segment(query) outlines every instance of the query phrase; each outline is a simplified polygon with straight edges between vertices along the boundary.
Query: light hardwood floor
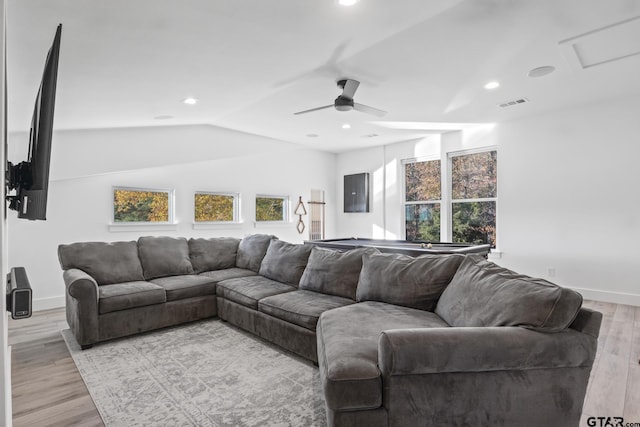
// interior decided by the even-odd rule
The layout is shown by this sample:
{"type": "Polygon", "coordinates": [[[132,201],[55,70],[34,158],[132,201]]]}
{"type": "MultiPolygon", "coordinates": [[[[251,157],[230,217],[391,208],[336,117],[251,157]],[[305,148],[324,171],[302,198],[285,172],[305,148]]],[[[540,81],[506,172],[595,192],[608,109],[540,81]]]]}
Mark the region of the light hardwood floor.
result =
{"type": "MultiPolygon", "coordinates": [[[[32,318],[9,322],[9,343],[12,347],[13,426],[103,426],[102,422],[59,332],[67,327],[63,308],[33,313],[32,318]]],[[[586,301],[585,306],[602,312],[604,316],[598,346],[598,350],[587,392],[581,426],[587,426],[587,417],[623,417],[626,423],[640,423],[640,307],[591,301],[586,301]]]]}

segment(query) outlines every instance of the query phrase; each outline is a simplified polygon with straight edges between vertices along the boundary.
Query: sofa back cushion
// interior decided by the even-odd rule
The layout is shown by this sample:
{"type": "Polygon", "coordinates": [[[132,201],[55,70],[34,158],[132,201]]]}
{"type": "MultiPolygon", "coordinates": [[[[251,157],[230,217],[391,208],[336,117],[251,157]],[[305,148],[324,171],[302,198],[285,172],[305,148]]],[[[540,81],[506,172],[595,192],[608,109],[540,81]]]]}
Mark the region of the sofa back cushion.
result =
{"type": "Polygon", "coordinates": [[[182,237],[141,237],[138,241],[138,251],[144,274],[145,280],[161,277],[188,274],[193,274],[194,272],[189,256],[189,248],[187,240],[182,237]]]}
{"type": "Polygon", "coordinates": [[[312,247],[311,245],[297,244],[293,244],[274,239],[269,246],[263,260],[259,270],[259,274],[270,279],[298,287],[302,275],[306,266],[312,247]]]}
{"type": "Polygon", "coordinates": [[[63,271],[74,268],[82,270],[94,278],[99,285],[136,281],[144,281],[143,270],[138,255],[137,243],[133,241],[108,243],[104,242],[85,242],[59,245],[58,250],[59,261],[63,271]]]}
{"type": "Polygon", "coordinates": [[[236,261],[236,267],[251,270],[255,272],[259,272],[260,266],[270,244],[272,239],[277,239],[274,235],[254,234],[243,238],[240,242],[238,247],[236,261]]]}
{"type": "Polygon", "coordinates": [[[316,292],[348,298],[355,300],[359,277],[362,267],[362,259],[363,255],[368,254],[379,253],[377,249],[371,248],[360,248],[342,252],[325,248],[317,247],[313,247],[308,260],[307,265],[301,278],[299,288],[316,292]]]}
{"type": "Polygon", "coordinates": [[[561,287],[542,279],[532,278],[501,267],[479,256],[467,256],[449,285],[441,297],[436,308],[436,313],[451,326],[473,327],[488,326],[518,326],[551,332],[564,330],[571,324],[577,315],[582,303],[582,296],[575,291],[561,287]]]}
{"type": "Polygon", "coordinates": [[[368,301],[377,301],[424,310],[433,311],[440,296],[453,277],[465,256],[460,254],[444,255],[423,255],[415,258],[407,255],[387,253],[363,255],[363,265],[357,288],[356,297],[357,302],[368,301]]]}
{"type": "Polygon", "coordinates": [[[189,239],[188,244],[191,263],[195,272],[200,273],[206,271],[220,270],[235,267],[237,252],[240,241],[238,238],[231,238],[224,237],[220,238],[211,238],[207,239],[201,238],[194,239],[194,238],[189,239]]]}

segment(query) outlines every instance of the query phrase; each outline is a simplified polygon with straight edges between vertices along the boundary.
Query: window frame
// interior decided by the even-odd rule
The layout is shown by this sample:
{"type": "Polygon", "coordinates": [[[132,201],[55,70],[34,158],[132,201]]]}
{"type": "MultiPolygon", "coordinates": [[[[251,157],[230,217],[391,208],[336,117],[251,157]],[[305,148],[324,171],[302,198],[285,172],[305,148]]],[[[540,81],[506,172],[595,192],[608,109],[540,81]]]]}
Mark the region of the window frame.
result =
{"type": "Polygon", "coordinates": [[[112,186],[111,193],[111,222],[109,225],[109,231],[119,231],[119,229],[129,229],[132,227],[143,227],[146,229],[149,227],[158,227],[164,229],[167,227],[173,227],[176,225],[175,212],[175,189],[142,187],[122,186],[112,186]],[[115,216],[115,195],[117,190],[134,191],[144,192],[165,193],[168,195],[168,221],[116,221],[115,216]]]}
{"type": "Polygon", "coordinates": [[[194,227],[199,226],[219,226],[239,224],[243,222],[240,215],[241,211],[241,197],[240,193],[232,192],[224,192],[212,191],[196,190],[193,194],[193,215],[192,215],[194,227]],[[228,196],[233,197],[233,219],[230,221],[196,221],[196,212],[195,201],[198,194],[221,196],[228,196]]]}
{"type": "Polygon", "coordinates": [[[426,157],[404,159],[401,161],[402,173],[402,212],[401,216],[402,220],[402,234],[404,239],[407,240],[407,232],[406,209],[408,205],[439,205],[440,211],[440,241],[443,241],[443,229],[442,225],[444,221],[443,213],[445,191],[443,184],[443,174],[442,159],[437,156],[430,156],[426,157]],[[407,201],[406,170],[407,165],[417,163],[430,162],[432,161],[436,161],[440,162],[440,199],[436,200],[425,200],[407,201]]]}
{"type": "Polygon", "coordinates": [[[495,250],[498,246],[498,195],[496,187],[496,197],[489,197],[465,199],[453,199],[453,158],[469,155],[496,151],[496,180],[498,172],[498,148],[494,146],[450,152],[447,153],[447,168],[446,191],[448,208],[447,211],[447,225],[448,231],[447,238],[451,243],[453,240],[453,208],[455,203],[492,202],[496,203],[496,218],[495,222],[496,246],[491,248],[495,250]]]}
{"type": "Polygon", "coordinates": [[[291,206],[290,200],[290,196],[267,194],[256,194],[254,200],[254,221],[256,225],[265,224],[289,224],[291,221],[290,205],[291,206]],[[264,198],[279,199],[283,200],[283,220],[257,220],[257,198],[264,198]]]}
{"type": "Polygon", "coordinates": [[[498,214],[499,207],[498,194],[494,197],[489,198],[467,199],[453,199],[452,168],[452,158],[461,156],[494,151],[496,152],[496,173],[499,174],[499,150],[497,146],[488,146],[472,149],[468,149],[443,153],[439,155],[414,158],[409,158],[401,160],[401,174],[402,178],[401,189],[402,202],[401,206],[402,236],[406,241],[407,237],[406,206],[418,204],[440,204],[440,238],[441,242],[452,242],[453,238],[453,203],[476,202],[495,202],[496,206],[496,224],[495,228],[496,240],[496,247],[491,249],[496,252],[499,245],[498,214]],[[435,161],[440,160],[441,198],[439,201],[406,201],[406,195],[407,191],[406,184],[406,165],[412,163],[435,161]]]}

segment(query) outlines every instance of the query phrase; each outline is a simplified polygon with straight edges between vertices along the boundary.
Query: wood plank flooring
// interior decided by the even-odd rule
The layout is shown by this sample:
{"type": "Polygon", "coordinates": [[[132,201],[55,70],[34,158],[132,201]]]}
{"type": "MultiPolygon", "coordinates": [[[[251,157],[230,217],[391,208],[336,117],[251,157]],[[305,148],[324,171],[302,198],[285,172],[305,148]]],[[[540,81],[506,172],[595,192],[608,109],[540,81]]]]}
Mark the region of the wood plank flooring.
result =
{"type": "Polygon", "coordinates": [[[9,320],[9,344],[12,348],[12,379],[13,425],[17,427],[24,426],[103,426],[102,421],[61,336],[60,330],[68,328],[65,318],[64,308],[37,312],[30,319],[9,320]]]}
{"type": "MultiPolygon", "coordinates": [[[[101,419],[76,368],[59,331],[67,328],[64,309],[55,309],[33,313],[32,318],[9,322],[9,343],[12,347],[13,422],[15,427],[28,426],[32,427],[47,426],[103,426],[101,419]]],[[[624,417],[625,423],[640,423],[640,307],[592,301],[585,301],[585,306],[602,312],[604,317],[599,339],[597,355],[587,392],[581,426],[587,426],[587,417],[624,417]]]]}

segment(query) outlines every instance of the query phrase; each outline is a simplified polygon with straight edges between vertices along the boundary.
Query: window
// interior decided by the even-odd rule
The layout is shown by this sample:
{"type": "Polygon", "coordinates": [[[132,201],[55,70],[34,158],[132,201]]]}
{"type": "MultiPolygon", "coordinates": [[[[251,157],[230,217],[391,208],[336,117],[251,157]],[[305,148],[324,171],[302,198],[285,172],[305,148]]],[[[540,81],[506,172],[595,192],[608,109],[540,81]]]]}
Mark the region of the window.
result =
{"type": "Polygon", "coordinates": [[[440,207],[441,203],[441,163],[439,159],[429,161],[405,163],[405,220],[406,240],[432,241],[436,242],[440,241],[441,229],[440,207]]]}
{"type": "Polygon", "coordinates": [[[417,161],[413,159],[404,162],[405,188],[404,216],[405,224],[405,236],[406,240],[463,242],[472,243],[488,243],[495,247],[496,243],[497,166],[497,150],[484,151],[452,153],[447,157],[448,162],[446,170],[441,169],[441,160],[417,161]],[[441,185],[446,182],[446,191],[441,185]]]}
{"type": "Polygon", "coordinates": [[[113,189],[113,223],[173,223],[173,190],[162,190],[135,188],[117,187],[113,189]]]}
{"type": "Polygon", "coordinates": [[[495,247],[496,243],[496,213],[497,191],[497,150],[463,154],[450,155],[451,177],[452,242],[488,243],[495,247]]]}
{"type": "Polygon", "coordinates": [[[239,222],[239,194],[235,193],[196,192],[194,196],[194,219],[196,223],[225,222],[239,222]]]}
{"type": "Polygon", "coordinates": [[[256,198],[256,215],[255,217],[257,222],[272,221],[286,222],[289,221],[289,196],[279,196],[257,195],[256,198]]]}

